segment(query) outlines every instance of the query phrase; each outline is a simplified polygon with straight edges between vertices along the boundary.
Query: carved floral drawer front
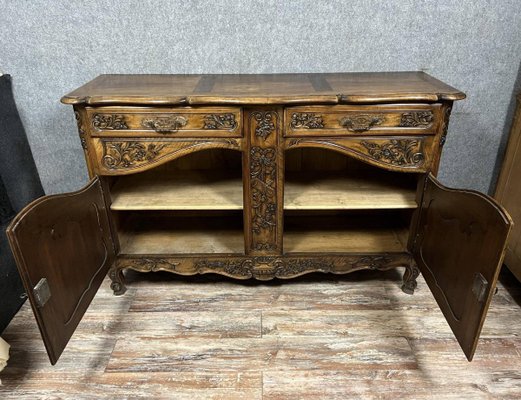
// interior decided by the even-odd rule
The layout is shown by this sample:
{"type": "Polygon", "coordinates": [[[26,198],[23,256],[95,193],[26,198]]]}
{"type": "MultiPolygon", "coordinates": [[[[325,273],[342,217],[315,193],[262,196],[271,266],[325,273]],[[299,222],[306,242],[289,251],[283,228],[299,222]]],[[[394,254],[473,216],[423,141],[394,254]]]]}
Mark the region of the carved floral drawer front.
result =
{"type": "Polygon", "coordinates": [[[242,139],[229,138],[197,139],[162,139],[100,138],[92,138],[92,145],[96,152],[95,173],[99,175],[123,175],[146,170],[169,161],[186,155],[196,151],[215,148],[225,148],[240,151],[242,147],[242,139]]]}
{"type": "Polygon", "coordinates": [[[175,137],[242,137],[241,109],[237,108],[222,107],[188,108],[183,108],[113,107],[100,107],[98,108],[87,108],[88,124],[91,136],[162,137],[168,136],[175,137]]]}
{"type": "Polygon", "coordinates": [[[440,104],[404,104],[406,105],[332,106],[290,107],[285,109],[285,136],[330,136],[363,135],[367,134],[376,135],[402,135],[406,134],[423,135],[436,134],[441,118],[441,109],[440,104]]]}
{"type": "Polygon", "coordinates": [[[334,150],[356,158],[363,161],[389,170],[402,171],[427,172],[431,164],[434,140],[434,136],[397,136],[393,137],[328,138],[310,137],[290,138],[286,140],[286,149],[290,150],[294,148],[309,147],[317,147],[334,150]]]}

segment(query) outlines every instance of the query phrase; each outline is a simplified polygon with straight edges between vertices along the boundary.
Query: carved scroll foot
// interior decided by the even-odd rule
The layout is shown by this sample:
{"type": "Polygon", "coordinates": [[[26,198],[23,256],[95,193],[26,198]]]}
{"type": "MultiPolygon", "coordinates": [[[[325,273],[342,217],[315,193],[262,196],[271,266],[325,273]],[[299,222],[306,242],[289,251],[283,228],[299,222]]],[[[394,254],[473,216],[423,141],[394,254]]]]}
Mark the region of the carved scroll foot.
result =
{"type": "Polygon", "coordinates": [[[419,269],[413,261],[408,265],[407,264],[404,274],[403,279],[403,283],[401,288],[404,293],[411,295],[413,295],[415,290],[417,286],[417,282],[416,279],[419,275],[419,269]]]}
{"type": "Polygon", "coordinates": [[[112,267],[109,271],[109,278],[110,278],[112,282],[111,284],[111,288],[116,296],[122,295],[127,291],[125,283],[124,278],[124,277],[122,269],[121,269],[117,267],[112,267]]]}

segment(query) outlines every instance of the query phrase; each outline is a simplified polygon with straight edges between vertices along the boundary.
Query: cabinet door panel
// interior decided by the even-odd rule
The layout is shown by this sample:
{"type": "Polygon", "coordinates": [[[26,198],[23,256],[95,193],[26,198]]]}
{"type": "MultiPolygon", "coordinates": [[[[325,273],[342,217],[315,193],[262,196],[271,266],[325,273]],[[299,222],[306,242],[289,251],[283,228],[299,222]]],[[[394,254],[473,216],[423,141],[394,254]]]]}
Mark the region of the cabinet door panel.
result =
{"type": "Polygon", "coordinates": [[[473,191],[455,190],[444,187],[430,173],[425,179],[422,202],[415,235],[411,241],[416,262],[445,317],[468,359],[472,359],[502,263],[507,238],[512,223],[507,213],[492,198],[473,191]]]}
{"type": "Polygon", "coordinates": [[[55,364],[89,305],[115,257],[100,181],[96,177],[83,189],[74,193],[42,197],[25,207],[15,218],[7,229],[9,240],[29,299],[38,323],[51,363],[55,364]]]}

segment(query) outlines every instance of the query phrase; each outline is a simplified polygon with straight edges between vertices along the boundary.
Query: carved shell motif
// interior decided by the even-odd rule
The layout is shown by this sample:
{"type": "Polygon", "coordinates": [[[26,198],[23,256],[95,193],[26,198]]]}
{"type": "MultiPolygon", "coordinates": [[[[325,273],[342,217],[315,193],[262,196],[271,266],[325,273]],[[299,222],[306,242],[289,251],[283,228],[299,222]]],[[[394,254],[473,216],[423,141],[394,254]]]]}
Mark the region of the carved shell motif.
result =
{"type": "Polygon", "coordinates": [[[267,280],[276,277],[290,277],[304,274],[312,271],[331,272],[334,268],[334,261],[326,259],[287,259],[269,256],[262,256],[250,259],[226,260],[202,260],[195,263],[195,268],[198,273],[213,272],[218,272],[236,277],[248,278],[253,277],[260,280],[267,280]]]}

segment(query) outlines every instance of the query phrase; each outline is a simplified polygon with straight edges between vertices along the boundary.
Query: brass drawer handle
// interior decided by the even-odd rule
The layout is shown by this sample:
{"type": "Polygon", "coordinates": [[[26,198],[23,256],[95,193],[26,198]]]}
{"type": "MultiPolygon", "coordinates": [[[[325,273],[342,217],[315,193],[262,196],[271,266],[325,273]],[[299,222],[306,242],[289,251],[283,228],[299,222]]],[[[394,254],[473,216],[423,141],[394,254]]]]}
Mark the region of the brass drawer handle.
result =
{"type": "Polygon", "coordinates": [[[348,131],[357,132],[363,132],[368,130],[372,127],[383,123],[385,119],[384,115],[366,114],[359,114],[350,117],[346,117],[342,118],[339,122],[341,126],[345,127],[348,131]]]}
{"type": "Polygon", "coordinates": [[[146,118],[142,120],[142,126],[146,128],[150,128],[159,133],[166,134],[175,133],[181,128],[187,125],[188,120],[184,117],[180,116],[167,116],[169,117],[146,118]]]}

